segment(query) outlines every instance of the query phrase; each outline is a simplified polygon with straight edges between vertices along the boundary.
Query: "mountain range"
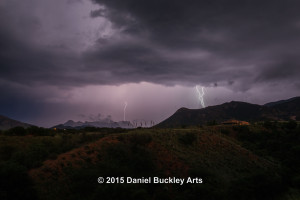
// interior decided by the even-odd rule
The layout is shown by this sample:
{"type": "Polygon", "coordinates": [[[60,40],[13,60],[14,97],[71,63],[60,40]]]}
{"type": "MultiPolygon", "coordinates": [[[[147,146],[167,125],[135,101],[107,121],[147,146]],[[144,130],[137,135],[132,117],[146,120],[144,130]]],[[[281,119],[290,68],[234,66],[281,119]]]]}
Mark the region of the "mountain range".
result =
{"type": "MultiPolygon", "coordinates": [[[[219,105],[206,107],[201,109],[195,109],[181,108],[178,110],[171,116],[154,127],[163,128],[168,128],[186,126],[191,126],[202,125],[212,121],[219,123],[232,119],[252,122],[256,121],[271,120],[300,120],[300,97],[294,97],[294,98],[272,102],[262,105],[252,104],[244,102],[233,101],[219,105]]],[[[114,128],[120,127],[123,128],[136,128],[130,121],[122,121],[116,122],[107,118],[94,121],[87,121],[83,122],[70,120],[62,124],[57,125],[51,128],[66,129],[80,129],[85,127],[114,128]]],[[[26,128],[32,126],[32,125],[25,123],[0,115],[0,130],[5,130],[19,126],[26,128]]]]}
{"type": "Polygon", "coordinates": [[[87,121],[83,122],[79,121],[76,122],[72,120],[69,120],[63,124],[60,124],[53,127],[51,128],[64,129],[80,129],[85,127],[89,127],[106,128],[119,128],[117,127],[124,128],[134,128],[134,126],[131,122],[127,121],[122,121],[116,122],[109,119],[102,119],[104,120],[92,121],[87,121]]]}
{"type": "Polygon", "coordinates": [[[181,108],[178,110],[171,116],[167,119],[157,125],[156,127],[161,128],[168,128],[184,126],[189,126],[202,125],[212,121],[220,123],[231,119],[254,122],[252,121],[275,120],[300,120],[300,97],[295,97],[291,99],[268,103],[264,105],[260,105],[234,101],[214,106],[210,106],[205,108],[199,109],[193,109],[181,108]]]}

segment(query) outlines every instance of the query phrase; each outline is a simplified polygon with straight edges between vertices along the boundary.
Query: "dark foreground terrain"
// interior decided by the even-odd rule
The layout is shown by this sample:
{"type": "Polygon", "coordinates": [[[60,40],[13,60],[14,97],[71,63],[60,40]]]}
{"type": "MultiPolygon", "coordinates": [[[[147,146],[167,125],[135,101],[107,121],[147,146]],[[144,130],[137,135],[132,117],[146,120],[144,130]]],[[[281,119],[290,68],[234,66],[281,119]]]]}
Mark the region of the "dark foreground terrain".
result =
{"type": "Polygon", "coordinates": [[[210,126],[188,127],[180,129],[139,129],[131,130],[86,128],[82,130],[54,130],[32,127],[26,129],[18,127],[6,131],[2,131],[0,135],[0,199],[119,199],[250,199],[284,199],[288,200],[300,199],[300,126],[295,121],[283,122],[271,122],[267,121],[246,126],[218,125],[210,126]],[[141,184],[117,183],[121,180],[111,180],[115,183],[104,183],[100,185],[97,181],[98,177],[128,178],[157,177],[164,178],[173,177],[186,179],[189,177],[202,179],[202,183],[166,184],[141,184]]]}

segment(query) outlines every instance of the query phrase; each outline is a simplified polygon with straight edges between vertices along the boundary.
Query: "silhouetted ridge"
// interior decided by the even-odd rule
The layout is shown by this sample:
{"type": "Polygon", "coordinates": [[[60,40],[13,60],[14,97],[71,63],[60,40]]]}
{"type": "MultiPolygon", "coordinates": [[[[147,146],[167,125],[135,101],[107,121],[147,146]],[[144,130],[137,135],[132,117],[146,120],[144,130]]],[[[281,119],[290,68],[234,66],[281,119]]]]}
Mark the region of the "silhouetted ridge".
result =
{"type": "Polygon", "coordinates": [[[5,130],[19,126],[22,127],[26,128],[32,126],[32,125],[25,123],[9,118],[5,116],[0,115],[0,130],[5,130]]]}
{"type": "Polygon", "coordinates": [[[300,97],[292,97],[294,98],[289,98],[291,99],[277,101],[264,104],[264,106],[272,107],[275,106],[282,104],[288,103],[292,101],[297,101],[298,100],[299,102],[300,98],[300,97]]]}
{"type": "Polygon", "coordinates": [[[298,97],[279,103],[272,106],[265,106],[243,102],[235,101],[228,102],[220,105],[212,106],[207,107],[202,109],[193,109],[181,108],[178,110],[171,116],[167,119],[156,126],[161,128],[168,127],[193,126],[198,125],[202,125],[212,121],[219,123],[223,122],[227,120],[234,119],[244,121],[248,121],[277,120],[291,120],[289,119],[299,120],[300,116],[300,98],[298,97]]]}

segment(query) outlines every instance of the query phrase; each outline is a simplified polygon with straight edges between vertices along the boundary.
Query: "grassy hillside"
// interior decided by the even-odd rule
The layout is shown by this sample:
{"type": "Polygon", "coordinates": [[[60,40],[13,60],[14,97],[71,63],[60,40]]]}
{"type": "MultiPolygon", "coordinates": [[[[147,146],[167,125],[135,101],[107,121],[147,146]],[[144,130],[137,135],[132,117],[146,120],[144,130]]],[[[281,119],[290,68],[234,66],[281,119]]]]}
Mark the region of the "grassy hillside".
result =
{"type": "Polygon", "coordinates": [[[250,126],[205,126],[196,128],[174,129],[137,129],[133,130],[111,129],[95,129],[60,131],[62,132],[49,131],[42,136],[37,134],[31,135],[29,130],[25,135],[18,136],[4,132],[0,137],[0,199],[118,199],[122,198],[131,199],[261,199],[296,199],[300,197],[299,190],[300,183],[299,160],[299,126],[293,122],[287,123],[279,123],[267,122],[250,126]],[[128,184],[122,183],[100,184],[96,181],[98,177],[154,177],[201,178],[204,183],[174,184],[128,184]]]}

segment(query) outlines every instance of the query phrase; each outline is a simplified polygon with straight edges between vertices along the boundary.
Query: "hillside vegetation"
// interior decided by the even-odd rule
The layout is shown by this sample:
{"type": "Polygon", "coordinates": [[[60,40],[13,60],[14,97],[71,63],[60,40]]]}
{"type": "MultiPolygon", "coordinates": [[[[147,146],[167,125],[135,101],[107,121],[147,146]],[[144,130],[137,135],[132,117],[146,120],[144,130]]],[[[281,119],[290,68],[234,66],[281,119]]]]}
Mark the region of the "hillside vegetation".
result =
{"type": "Polygon", "coordinates": [[[211,126],[189,127],[178,129],[136,129],[132,130],[87,128],[82,130],[75,130],[57,131],[39,128],[15,129],[2,132],[0,136],[0,199],[138,199],[272,199],[299,199],[300,173],[300,161],[299,157],[300,149],[300,126],[294,121],[288,122],[264,122],[249,126],[229,126],[219,125],[211,126]],[[185,184],[181,185],[177,184],[100,184],[96,181],[98,177],[155,177],[201,178],[203,183],[185,184]]]}

